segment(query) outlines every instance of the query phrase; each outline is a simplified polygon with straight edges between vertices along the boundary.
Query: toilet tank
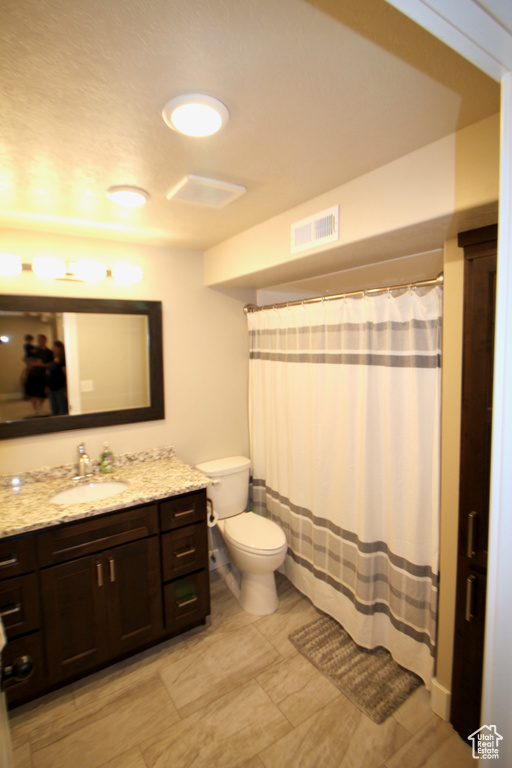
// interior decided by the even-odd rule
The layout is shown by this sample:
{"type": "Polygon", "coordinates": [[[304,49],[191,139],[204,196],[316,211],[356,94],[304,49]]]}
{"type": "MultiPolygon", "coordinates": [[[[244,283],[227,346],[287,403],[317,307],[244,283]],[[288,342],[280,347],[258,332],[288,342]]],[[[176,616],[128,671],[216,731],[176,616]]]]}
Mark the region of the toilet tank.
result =
{"type": "Polygon", "coordinates": [[[248,498],[250,467],[251,462],[248,458],[241,456],[234,456],[205,462],[197,465],[197,469],[213,480],[214,484],[207,488],[207,496],[212,502],[214,511],[219,519],[231,517],[244,511],[247,505],[248,498]]]}

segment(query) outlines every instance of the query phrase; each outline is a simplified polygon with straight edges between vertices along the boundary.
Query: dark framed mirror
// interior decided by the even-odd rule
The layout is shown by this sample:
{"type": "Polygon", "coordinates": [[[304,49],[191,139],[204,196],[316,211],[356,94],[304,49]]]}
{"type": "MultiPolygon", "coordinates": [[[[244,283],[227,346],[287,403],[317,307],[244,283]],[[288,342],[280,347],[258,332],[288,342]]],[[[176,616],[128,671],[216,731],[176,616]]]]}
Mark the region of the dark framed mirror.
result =
{"type": "Polygon", "coordinates": [[[162,303],[153,301],[0,295],[0,440],[54,432],[164,419],[164,406],[162,331],[162,303]]]}

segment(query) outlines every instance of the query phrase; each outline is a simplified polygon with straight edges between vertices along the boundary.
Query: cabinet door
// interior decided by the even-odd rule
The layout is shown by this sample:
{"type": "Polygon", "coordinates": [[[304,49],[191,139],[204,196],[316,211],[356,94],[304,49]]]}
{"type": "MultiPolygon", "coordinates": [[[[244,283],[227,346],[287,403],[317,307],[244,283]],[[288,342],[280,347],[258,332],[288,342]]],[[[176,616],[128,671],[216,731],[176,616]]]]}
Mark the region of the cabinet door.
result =
{"type": "Polygon", "coordinates": [[[108,581],[108,601],[107,605],[109,626],[110,656],[118,655],[151,641],[162,632],[162,607],[158,537],[153,537],[124,545],[104,553],[103,560],[108,581]]]}
{"type": "Polygon", "coordinates": [[[47,664],[50,683],[58,682],[90,668],[100,663],[106,658],[108,646],[105,635],[106,622],[105,607],[105,592],[108,587],[105,569],[100,557],[91,556],[67,563],[51,567],[41,572],[42,607],[46,638],[46,648],[47,664]]]}
{"type": "Polygon", "coordinates": [[[494,328],[496,284],[496,228],[486,228],[480,232],[467,233],[468,241],[463,243],[465,255],[463,381],[459,510],[459,534],[457,564],[457,583],[452,691],[451,722],[464,740],[481,726],[480,715],[483,661],[490,477],[493,376],[494,328]]]}
{"type": "Polygon", "coordinates": [[[39,600],[37,578],[35,573],[24,575],[0,582],[0,615],[7,638],[13,638],[39,628],[39,600]]]}
{"type": "Polygon", "coordinates": [[[41,633],[36,632],[26,636],[9,641],[2,651],[2,666],[4,674],[11,665],[17,666],[21,658],[28,656],[33,666],[33,671],[30,676],[19,680],[11,679],[5,683],[5,692],[9,705],[17,704],[37,696],[45,684],[45,666],[42,648],[41,633]]]}

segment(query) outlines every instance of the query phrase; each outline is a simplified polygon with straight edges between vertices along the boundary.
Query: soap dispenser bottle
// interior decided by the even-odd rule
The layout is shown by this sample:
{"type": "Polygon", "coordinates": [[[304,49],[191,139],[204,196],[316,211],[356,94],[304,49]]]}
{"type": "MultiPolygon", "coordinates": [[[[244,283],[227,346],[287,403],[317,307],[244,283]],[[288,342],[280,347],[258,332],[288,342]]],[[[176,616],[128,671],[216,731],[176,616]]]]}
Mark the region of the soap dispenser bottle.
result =
{"type": "Polygon", "coordinates": [[[102,474],[109,474],[113,473],[114,459],[113,453],[109,448],[107,442],[104,442],[104,446],[100,458],[100,466],[102,474]]]}

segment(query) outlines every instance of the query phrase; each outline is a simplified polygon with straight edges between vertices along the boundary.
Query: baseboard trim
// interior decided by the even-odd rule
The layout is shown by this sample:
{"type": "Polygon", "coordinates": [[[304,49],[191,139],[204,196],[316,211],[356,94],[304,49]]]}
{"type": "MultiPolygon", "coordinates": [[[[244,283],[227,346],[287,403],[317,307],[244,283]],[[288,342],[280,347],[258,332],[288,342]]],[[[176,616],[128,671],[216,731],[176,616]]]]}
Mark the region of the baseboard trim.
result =
{"type": "Polygon", "coordinates": [[[430,703],[431,710],[445,721],[449,721],[450,717],[451,703],[451,691],[440,684],[435,677],[431,680],[430,703]]]}

